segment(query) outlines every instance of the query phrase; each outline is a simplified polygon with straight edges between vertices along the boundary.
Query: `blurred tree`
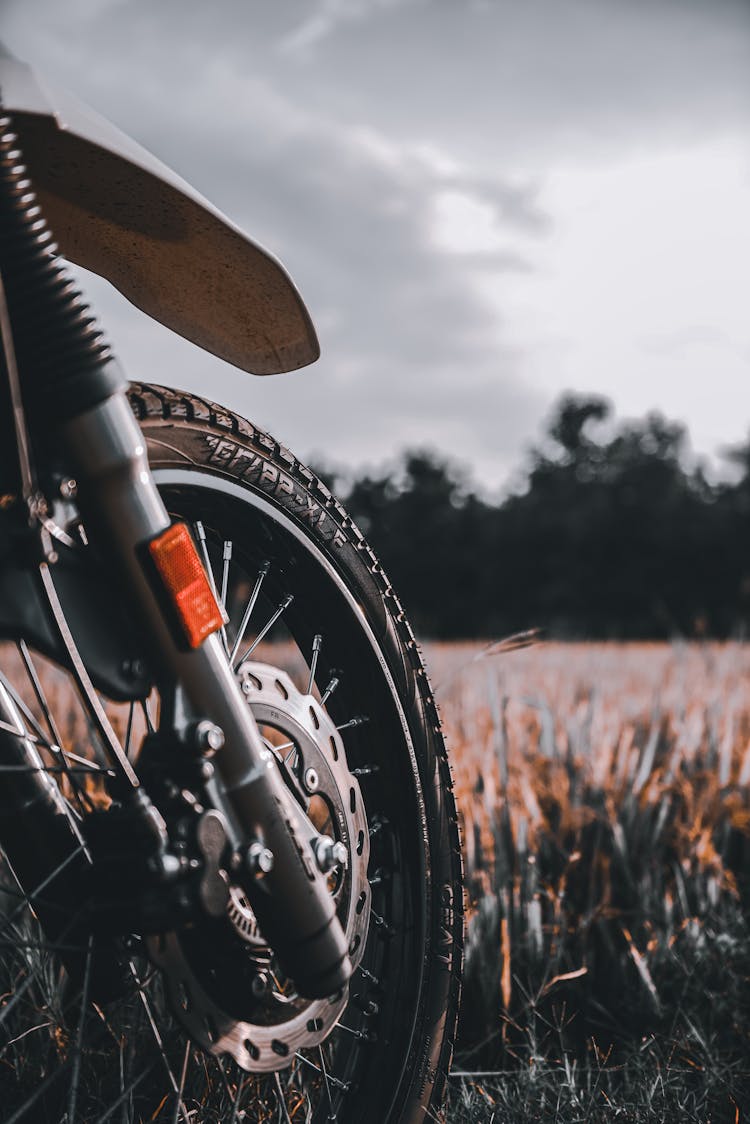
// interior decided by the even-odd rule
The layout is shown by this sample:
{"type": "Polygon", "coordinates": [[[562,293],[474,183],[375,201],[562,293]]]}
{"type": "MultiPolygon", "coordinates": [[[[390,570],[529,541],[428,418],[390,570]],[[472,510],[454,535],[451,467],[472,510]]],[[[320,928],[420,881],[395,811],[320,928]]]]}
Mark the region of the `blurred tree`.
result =
{"type": "Polygon", "coordinates": [[[355,482],[347,498],[347,507],[371,539],[387,573],[391,576],[419,631],[435,637],[483,635],[485,631],[477,582],[484,570],[475,552],[495,511],[468,490],[465,474],[452,463],[430,452],[414,451],[406,453],[398,476],[365,476],[355,482]]]}
{"type": "Polygon", "coordinates": [[[700,464],[691,463],[686,428],[654,412],[639,420],[617,422],[606,398],[568,394],[557,404],[540,447],[532,449],[524,489],[497,506],[481,498],[465,473],[441,455],[423,451],[406,452],[396,472],[356,477],[346,496],[346,506],[370,539],[420,633],[436,637],[489,637],[536,624],[559,636],[635,638],[731,634],[744,627],[750,611],[750,442],[729,452],[741,475],[735,484],[710,485],[700,464]]]}

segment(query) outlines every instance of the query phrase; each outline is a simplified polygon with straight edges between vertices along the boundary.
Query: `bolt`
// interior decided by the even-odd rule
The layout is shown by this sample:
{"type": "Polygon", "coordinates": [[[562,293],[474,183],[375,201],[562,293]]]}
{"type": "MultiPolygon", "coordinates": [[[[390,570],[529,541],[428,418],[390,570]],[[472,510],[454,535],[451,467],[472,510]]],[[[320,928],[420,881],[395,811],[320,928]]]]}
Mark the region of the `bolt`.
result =
{"type": "Polygon", "coordinates": [[[319,778],[317,772],[314,768],[310,767],[305,771],[304,778],[304,785],[308,792],[314,792],[317,790],[319,783],[319,778]]]}
{"type": "Polygon", "coordinates": [[[193,736],[195,748],[204,753],[211,754],[222,748],[225,744],[225,740],[223,730],[218,726],[207,720],[200,720],[194,728],[193,736]]]}
{"type": "Polygon", "coordinates": [[[203,780],[207,782],[213,778],[215,771],[213,764],[207,760],[203,760],[200,765],[200,773],[203,780]]]}
{"type": "Polygon", "coordinates": [[[71,478],[65,478],[60,482],[59,489],[60,496],[64,499],[71,499],[75,497],[77,493],[77,483],[75,479],[71,478]]]}
{"type": "Polygon", "coordinates": [[[348,852],[346,846],[341,842],[335,842],[330,836],[319,836],[313,843],[313,848],[317,864],[321,872],[325,874],[329,873],[334,867],[339,865],[344,867],[348,866],[348,852]]]}
{"type": "Polygon", "coordinates": [[[274,865],[274,857],[272,852],[260,842],[257,841],[250,844],[245,855],[245,863],[251,874],[256,878],[260,878],[270,873],[274,865]]]}
{"type": "Polygon", "coordinates": [[[164,851],[152,856],[148,861],[148,865],[151,871],[162,881],[172,881],[183,871],[183,863],[177,855],[164,851]]]}
{"type": "Polygon", "coordinates": [[[241,687],[242,691],[245,695],[249,695],[252,690],[252,683],[246,679],[242,681],[241,687]]]}

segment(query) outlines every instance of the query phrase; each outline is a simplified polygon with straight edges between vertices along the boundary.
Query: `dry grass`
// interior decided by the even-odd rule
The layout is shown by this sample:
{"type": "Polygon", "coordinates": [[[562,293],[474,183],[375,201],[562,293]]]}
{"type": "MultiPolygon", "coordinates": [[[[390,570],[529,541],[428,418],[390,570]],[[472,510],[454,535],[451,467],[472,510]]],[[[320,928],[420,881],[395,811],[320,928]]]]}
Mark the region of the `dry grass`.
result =
{"type": "Polygon", "coordinates": [[[472,646],[430,646],[427,653],[452,751],[464,836],[470,905],[459,1067],[473,1072],[499,1068],[513,1075],[501,1082],[478,1079],[454,1097],[451,1119],[599,1119],[695,1119],[734,1120],[750,1103],[750,928],[750,649],[740,645],[544,645],[495,656],[472,646]]]}
{"type": "MultiPolygon", "coordinates": [[[[534,645],[524,650],[521,641],[484,649],[477,645],[429,645],[426,653],[450,745],[464,834],[469,904],[465,989],[456,1070],[475,1075],[452,1081],[448,1120],[454,1122],[577,1121],[742,1121],[750,1110],[750,645],[534,645]]],[[[44,681],[67,737],[80,732],[81,714],[67,708],[64,682],[48,670],[44,681]]],[[[111,714],[121,736],[127,724],[127,707],[111,714]]]]}

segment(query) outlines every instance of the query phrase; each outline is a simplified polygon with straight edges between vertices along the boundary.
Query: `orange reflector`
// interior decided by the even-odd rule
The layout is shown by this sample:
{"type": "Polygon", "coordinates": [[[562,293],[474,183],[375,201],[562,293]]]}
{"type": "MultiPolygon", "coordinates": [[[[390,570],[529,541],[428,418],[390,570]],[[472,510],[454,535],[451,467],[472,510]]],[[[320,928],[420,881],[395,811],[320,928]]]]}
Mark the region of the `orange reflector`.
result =
{"type": "Polygon", "coordinates": [[[151,557],[174,606],[190,647],[197,648],[207,636],[221,628],[225,622],[225,616],[217,601],[191,536],[185,524],[175,523],[147,545],[151,557]]]}

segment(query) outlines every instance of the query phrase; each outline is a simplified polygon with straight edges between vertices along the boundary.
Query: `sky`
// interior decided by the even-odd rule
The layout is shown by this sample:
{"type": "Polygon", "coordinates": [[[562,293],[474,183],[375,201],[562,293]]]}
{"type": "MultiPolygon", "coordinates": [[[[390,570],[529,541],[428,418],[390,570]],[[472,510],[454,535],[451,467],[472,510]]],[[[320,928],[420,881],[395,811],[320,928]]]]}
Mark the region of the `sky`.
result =
{"type": "Polygon", "coordinates": [[[431,447],[471,468],[482,488],[503,490],[517,474],[560,394],[567,390],[605,394],[624,417],[656,409],[687,424],[697,453],[712,457],[750,433],[750,5],[742,0],[232,0],[65,0],[0,0],[0,35],[10,49],[82,98],[162,159],[285,263],[311,311],[323,352],[317,364],[294,373],[259,379],[237,371],[153,323],[97,278],[85,285],[131,377],[199,391],[253,419],[305,459],[345,466],[382,465],[406,447],[431,447]]]}

